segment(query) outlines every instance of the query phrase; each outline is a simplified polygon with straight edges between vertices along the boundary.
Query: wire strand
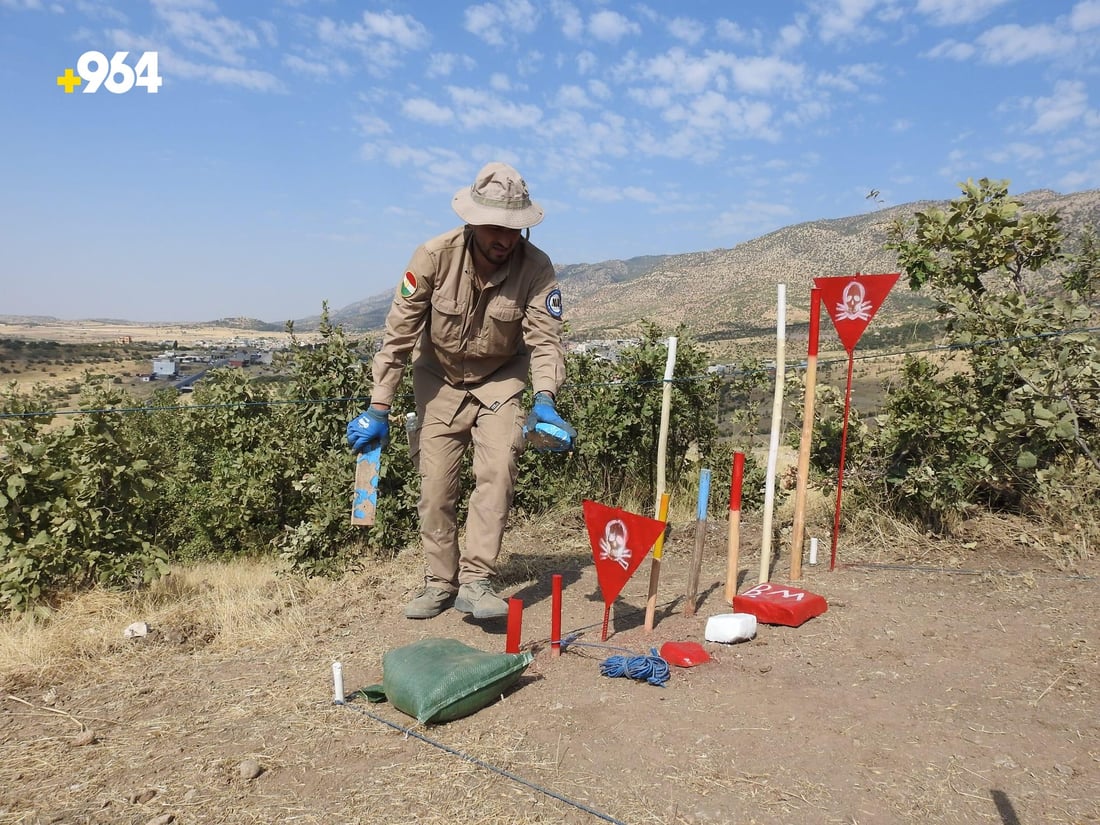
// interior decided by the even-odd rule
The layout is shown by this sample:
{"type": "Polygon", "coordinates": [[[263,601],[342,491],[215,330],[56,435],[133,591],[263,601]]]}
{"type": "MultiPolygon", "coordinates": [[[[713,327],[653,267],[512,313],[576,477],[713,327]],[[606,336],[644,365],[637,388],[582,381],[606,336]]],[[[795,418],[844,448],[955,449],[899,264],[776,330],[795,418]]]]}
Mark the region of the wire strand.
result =
{"type": "Polygon", "coordinates": [[[358,712],[409,737],[414,738],[445,752],[525,786],[537,792],[566,804],[614,825],[627,825],[624,822],[596,809],[551,790],[508,770],[491,764],[418,732],[411,727],[401,726],[352,703],[346,702],[341,706],[358,712]]]}

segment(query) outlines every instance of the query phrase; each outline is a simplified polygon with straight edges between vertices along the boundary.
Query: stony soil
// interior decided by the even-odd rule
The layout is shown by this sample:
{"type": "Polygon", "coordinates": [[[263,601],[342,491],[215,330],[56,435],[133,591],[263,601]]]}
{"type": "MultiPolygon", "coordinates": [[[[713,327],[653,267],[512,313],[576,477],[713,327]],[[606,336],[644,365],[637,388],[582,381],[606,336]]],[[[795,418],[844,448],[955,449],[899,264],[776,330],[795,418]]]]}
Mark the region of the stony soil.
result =
{"type": "MultiPolygon", "coordinates": [[[[0,673],[0,823],[179,823],[590,823],[884,823],[1040,825],[1100,823],[1100,716],[1096,561],[1054,550],[1019,525],[992,520],[947,543],[905,533],[849,528],[832,571],[826,549],[818,566],[804,566],[798,585],[826,597],[828,611],[797,628],[762,624],[753,640],[727,646],[703,641],[707,617],[730,611],[722,597],[727,551],[725,522],[708,525],[697,613],[686,618],[684,595],[695,525],[673,525],[662,568],[655,629],[647,635],[643,623],[650,564],[646,560],[614,606],[607,647],[600,640],[603,606],[583,525],[568,518],[556,524],[518,525],[509,532],[499,589],[524,600],[522,645],[536,657],[514,690],[473,715],[444,724],[422,726],[389,704],[333,703],[332,661],[341,661],[347,692],[380,680],[382,653],[425,637],[454,638],[491,653],[505,649],[505,624],[480,625],[453,611],[423,623],[403,619],[401,606],[418,585],[420,561],[413,550],[324,586],[274,588],[265,609],[280,633],[228,639],[212,617],[156,623],[147,638],[123,639],[121,630],[142,615],[102,615],[84,631],[109,639],[93,660],[51,662],[32,671],[0,673]],[[673,671],[664,687],[601,675],[600,663],[612,655],[641,655],[669,640],[703,642],[713,661],[673,671]],[[552,574],[563,574],[563,628],[581,635],[557,658],[549,647],[552,574]]],[[[757,581],[759,532],[748,519],[742,532],[741,591],[757,581]]],[[[780,553],[770,580],[788,581],[788,559],[780,553]]]]}

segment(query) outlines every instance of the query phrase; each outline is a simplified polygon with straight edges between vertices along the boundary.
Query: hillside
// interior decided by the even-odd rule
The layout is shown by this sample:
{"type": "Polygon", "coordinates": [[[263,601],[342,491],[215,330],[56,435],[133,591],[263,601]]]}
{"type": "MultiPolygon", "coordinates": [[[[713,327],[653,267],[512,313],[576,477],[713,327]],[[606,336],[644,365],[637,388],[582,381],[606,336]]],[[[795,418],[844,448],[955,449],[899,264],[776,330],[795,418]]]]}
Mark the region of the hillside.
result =
{"type": "MultiPolygon", "coordinates": [[[[566,321],[573,340],[626,337],[635,332],[641,319],[655,322],[667,330],[683,322],[700,341],[720,342],[754,337],[775,329],[776,284],[787,284],[787,322],[793,326],[807,322],[810,285],[815,277],[896,271],[896,258],[883,249],[890,224],[933,206],[946,207],[948,200],[912,202],[850,217],[818,220],[789,226],[732,247],[679,254],[641,256],[624,260],[558,265],[558,274],[566,299],[566,321]]],[[[1030,210],[1055,210],[1062,216],[1063,226],[1072,238],[1087,226],[1100,226],[1100,189],[1063,195],[1047,189],[1014,196],[1030,210]]],[[[332,321],[352,331],[380,331],[393,296],[390,289],[329,312],[332,321]]],[[[910,292],[902,280],[889,297],[891,311],[876,327],[912,322],[915,313],[929,319],[927,300],[910,292]]],[[[224,318],[201,325],[221,330],[277,332],[285,327],[249,318],[224,318]]],[[[0,325],[30,325],[47,330],[62,322],[50,317],[0,316],[0,325]]],[[[295,328],[300,334],[317,330],[319,315],[295,319],[295,328]]],[[[127,325],[132,322],[93,321],[93,325],[127,325]]]]}
{"type": "MultiPolygon", "coordinates": [[[[913,202],[854,216],[795,224],[729,248],[662,256],[648,256],[594,263],[559,265],[558,274],[567,298],[566,318],[573,339],[628,336],[641,320],[651,320],[666,328],[685,322],[699,339],[719,340],[750,336],[775,325],[777,283],[787,284],[788,322],[794,324],[807,321],[809,292],[813,278],[865,272],[896,272],[896,258],[883,249],[890,224],[933,206],[946,207],[948,200],[913,202]]],[[[1030,210],[1058,210],[1070,235],[1076,235],[1084,226],[1100,224],[1100,189],[1064,195],[1047,190],[1039,190],[1015,196],[1030,210]]],[[[355,330],[379,330],[393,294],[388,291],[332,312],[333,320],[355,330]]],[[[928,307],[926,301],[911,294],[902,281],[890,296],[894,323],[911,315],[908,309],[928,307]]],[[[311,317],[298,322],[304,330],[317,320],[311,317]]]]}

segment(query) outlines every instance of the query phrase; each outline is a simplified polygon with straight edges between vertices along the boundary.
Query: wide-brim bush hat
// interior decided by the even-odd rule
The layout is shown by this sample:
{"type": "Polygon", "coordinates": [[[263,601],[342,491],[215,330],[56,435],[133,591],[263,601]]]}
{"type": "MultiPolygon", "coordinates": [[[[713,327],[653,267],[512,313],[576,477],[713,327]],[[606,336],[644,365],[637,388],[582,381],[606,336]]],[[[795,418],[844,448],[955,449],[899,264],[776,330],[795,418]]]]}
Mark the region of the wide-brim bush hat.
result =
{"type": "Polygon", "coordinates": [[[542,207],[531,200],[526,183],[515,168],[500,162],[491,162],[483,167],[471,186],[460,189],[452,199],[452,208],[464,222],[471,225],[492,225],[515,229],[523,229],[537,225],[543,220],[544,214],[542,207]]]}

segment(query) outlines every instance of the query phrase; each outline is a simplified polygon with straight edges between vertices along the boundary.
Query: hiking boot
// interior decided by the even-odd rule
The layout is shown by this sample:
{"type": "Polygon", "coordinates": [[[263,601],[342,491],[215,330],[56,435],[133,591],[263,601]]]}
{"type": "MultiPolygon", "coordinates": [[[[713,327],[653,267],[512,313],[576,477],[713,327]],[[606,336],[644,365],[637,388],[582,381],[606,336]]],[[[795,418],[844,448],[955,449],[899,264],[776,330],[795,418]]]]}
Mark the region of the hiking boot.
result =
{"type": "Polygon", "coordinates": [[[406,605],[404,612],[405,617],[411,619],[425,619],[434,617],[442,613],[449,605],[455,594],[449,591],[436,587],[427,585],[421,593],[406,605]]]}
{"type": "Polygon", "coordinates": [[[509,611],[508,604],[493,591],[488,580],[478,580],[473,582],[465,583],[460,586],[455,603],[455,609],[461,612],[471,614],[476,619],[484,619],[499,618],[507,616],[509,611]]]}

